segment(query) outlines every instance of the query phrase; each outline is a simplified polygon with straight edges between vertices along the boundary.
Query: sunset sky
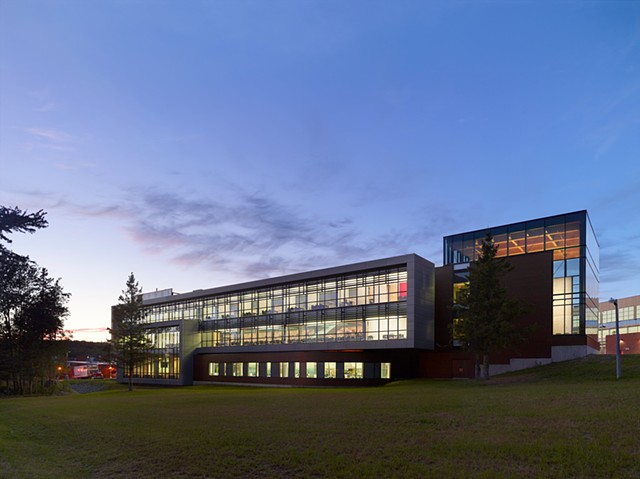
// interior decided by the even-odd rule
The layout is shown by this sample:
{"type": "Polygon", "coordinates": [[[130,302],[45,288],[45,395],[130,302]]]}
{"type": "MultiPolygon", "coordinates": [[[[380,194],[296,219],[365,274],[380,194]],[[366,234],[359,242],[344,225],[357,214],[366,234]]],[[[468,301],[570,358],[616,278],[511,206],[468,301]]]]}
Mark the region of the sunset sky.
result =
{"type": "Polygon", "coordinates": [[[35,211],[45,209],[50,226],[32,235],[13,235],[13,248],[48,269],[72,296],[66,326],[77,339],[104,340],[111,310],[132,271],[145,291],[168,288],[182,292],[413,252],[441,265],[443,235],[584,209],[588,209],[600,243],[601,299],[640,294],[640,2],[634,1],[330,1],[132,1],[3,0],[0,4],[0,204],[35,211]]]}

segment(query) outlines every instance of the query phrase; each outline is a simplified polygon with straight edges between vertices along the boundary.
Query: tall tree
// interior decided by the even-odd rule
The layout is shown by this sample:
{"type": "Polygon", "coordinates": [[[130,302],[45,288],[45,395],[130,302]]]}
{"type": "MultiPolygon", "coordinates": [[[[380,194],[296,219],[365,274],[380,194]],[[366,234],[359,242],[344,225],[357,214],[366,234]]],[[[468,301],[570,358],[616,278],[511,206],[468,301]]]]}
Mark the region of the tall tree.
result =
{"type": "Polygon", "coordinates": [[[489,379],[489,353],[509,347],[523,333],[515,327],[515,321],[524,312],[520,302],[508,296],[504,283],[505,275],[513,269],[506,257],[497,257],[498,248],[490,234],[483,239],[480,257],[469,265],[469,283],[461,289],[454,310],[458,313],[453,325],[453,336],[462,341],[465,348],[476,353],[476,377],[489,379]]]}
{"type": "MultiPolygon", "coordinates": [[[[66,305],[69,297],[69,293],[64,293],[59,281],[50,278],[46,269],[41,268],[27,257],[19,255],[0,244],[0,380],[4,381],[13,393],[22,394],[42,391],[45,385],[53,376],[54,357],[61,345],[58,340],[64,337],[63,322],[68,312],[66,305]]],[[[41,210],[36,213],[30,214],[17,208],[7,208],[0,205],[0,241],[10,243],[7,234],[14,232],[24,232],[33,233],[36,229],[46,227],[45,213],[41,210]]]]}
{"type": "Polygon", "coordinates": [[[111,336],[110,342],[113,346],[116,359],[118,363],[118,367],[128,375],[128,388],[130,392],[133,388],[133,378],[134,370],[144,362],[149,356],[152,343],[149,337],[146,333],[143,321],[144,313],[142,302],[142,290],[132,272],[128,278],[124,289],[118,299],[118,304],[112,308],[112,327],[110,328],[111,336]]]}

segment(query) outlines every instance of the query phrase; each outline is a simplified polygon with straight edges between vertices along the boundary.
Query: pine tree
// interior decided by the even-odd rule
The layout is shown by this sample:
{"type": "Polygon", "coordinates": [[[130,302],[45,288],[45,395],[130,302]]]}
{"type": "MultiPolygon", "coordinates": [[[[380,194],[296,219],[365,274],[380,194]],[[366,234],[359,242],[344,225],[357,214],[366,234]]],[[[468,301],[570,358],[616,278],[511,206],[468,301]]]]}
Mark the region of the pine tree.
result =
{"type": "Polygon", "coordinates": [[[454,307],[458,314],[453,326],[453,336],[461,340],[466,350],[474,351],[476,358],[476,377],[489,379],[489,354],[494,351],[503,349],[509,346],[524,333],[516,328],[515,321],[523,312],[523,308],[519,301],[508,297],[504,282],[505,275],[513,269],[507,257],[497,258],[498,248],[495,244],[491,235],[487,235],[483,240],[480,257],[469,265],[469,282],[460,292],[457,303],[454,307]]]}
{"type": "Polygon", "coordinates": [[[144,313],[142,302],[142,291],[132,272],[128,278],[124,289],[118,299],[118,304],[112,308],[112,325],[110,329],[111,337],[110,342],[113,347],[118,366],[128,377],[128,390],[133,391],[133,376],[135,368],[146,360],[149,356],[152,343],[147,334],[143,323],[144,313]]]}

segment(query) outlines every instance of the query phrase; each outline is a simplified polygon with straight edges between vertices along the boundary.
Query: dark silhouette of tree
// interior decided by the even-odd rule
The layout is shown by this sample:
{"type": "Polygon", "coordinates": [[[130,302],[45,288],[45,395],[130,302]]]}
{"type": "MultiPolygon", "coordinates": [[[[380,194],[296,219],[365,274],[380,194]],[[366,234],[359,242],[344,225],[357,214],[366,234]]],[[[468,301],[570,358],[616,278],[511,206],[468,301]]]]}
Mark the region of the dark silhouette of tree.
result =
{"type": "Polygon", "coordinates": [[[134,370],[149,357],[152,343],[145,331],[144,322],[144,311],[142,305],[142,291],[132,272],[128,278],[124,289],[118,299],[118,304],[112,308],[112,327],[110,328],[111,336],[110,342],[114,349],[114,354],[118,364],[118,368],[128,376],[128,390],[132,391],[134,370]]]}
{"type": "MultiPolygon", "coordinates": [[[[60,282],[49,277],[46,269],[40,267],[26,256],[17,255],[0,243],[0,378],[14,394],[27,394],[43,391],[45,386],[54,376],[54,356],[63,349],[60,339],[64,337],[63,322],[68,312],[66,304],[70,295],[63,292],[60,282]]],[[[12,241],[6,235],[13,232],[24,232],[33,233],[36,229],[46,227],[45,213],[41,210],[33,214],[26,213],[17,208],[0,207],[0,240],[8,243],[12,241]]]]}
{"type": "Polygon", "coordinates": [[[9,243],[13,242],[5,235],[14,232],[22,232],[33,233],[38,229],[47,227],[48,223],[45,217],[46,213],[42,210],[29,214],[25,211],[20,210],[19,207],[9,208],[0,205],[0,240],[9,243]]]}
{"type": "Polygon", "coordinates": [[[508,297],[504,282],[505,275],[513,269],[507,257],[497,258],[497,248],[490,234],[482,241],[480,257],[469,265],[469,282],[460,291],[455,309],[457,317],[453,325],[453,336],[461,341],[466,350],[474,351],[476,358],[476,378],[489,379],[489,353],[508,347],[525,332],[516,329],[515,320],[522,315],[524,310],[519,301],[508,297]]]}

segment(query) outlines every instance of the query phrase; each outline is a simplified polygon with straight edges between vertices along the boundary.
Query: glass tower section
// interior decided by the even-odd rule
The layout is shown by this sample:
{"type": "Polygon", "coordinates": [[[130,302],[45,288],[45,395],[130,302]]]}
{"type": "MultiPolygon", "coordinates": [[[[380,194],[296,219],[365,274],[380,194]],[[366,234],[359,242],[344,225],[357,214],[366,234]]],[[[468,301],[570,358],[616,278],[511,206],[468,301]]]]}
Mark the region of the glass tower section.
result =
{"type": "Polygon", "coordinates": [[[553,251],[553,334],[597,334],[599,275],[599,246],[587,212],[580,211],[572,213],[484,229],[445,237],[443,265],[468,263],[477,259],[481,249],[482,241],[489,232],[498,248],[498,257],[512,256],[549,251],[553,251]]]}

